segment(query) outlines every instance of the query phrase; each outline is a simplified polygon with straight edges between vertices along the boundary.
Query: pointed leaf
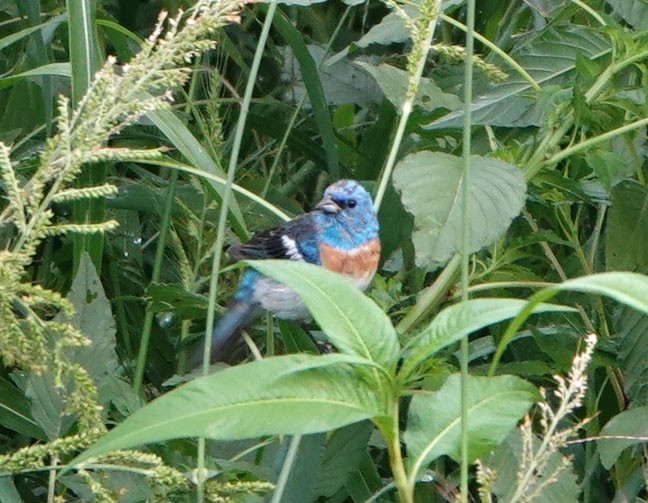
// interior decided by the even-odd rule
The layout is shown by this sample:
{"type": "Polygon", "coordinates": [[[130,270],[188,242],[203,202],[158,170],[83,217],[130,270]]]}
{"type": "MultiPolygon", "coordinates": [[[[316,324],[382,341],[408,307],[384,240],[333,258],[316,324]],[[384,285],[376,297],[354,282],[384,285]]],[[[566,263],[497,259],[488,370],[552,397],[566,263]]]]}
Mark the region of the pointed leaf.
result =
{"type": "Polygon", "coordinates": [[[644,406],[620,413],[614,417],[605,425],[600,434],[602,436],[618,436],[627,438],[609,439],[603,438],[597,441],[602,464],[608,471],[616,461],[624,449],[630,446],[642,443],[648,443],[648,406],[644,406]]]}
{"type": "MultiPolygon", "coordinates": [[[[566,82],[571,86],[576,72],[576,59],[578,55],[593,61],[599,60],[611,54],[610,37],[604,33],[595,31],[588,27],[572,25],[552,26],[538,36],[514,50],[510,54],[542,88],[566,82]]],[[[472,124],[510,127],[522,127],[541,124],[547,107],[534,96],[535,92],[531,84],[516,72],[511,72],[510,76],[505,82],[491,83],[486,76],[477,73],[472,107],[472,124]]],[[[429,129],[460,127],[464,124],[463,109],[451,113],[424,127],[429,129]]]]}
{"type": "MultiPolygon", "coordinates": [[[[492,324],[513,318],[527,305],[526,301],[518,299],[495,299],[486,298],[482,299],[472,299],[446,308],[437,315],[427,328],[422,331],[408,343],[404,351],[407,356],[400,373],[406,375],[410,373],[423,361],[442,349],[475,331],[492,324]]],[[[575,312],[575,309],[564,306],[548,304],[540,304],[534,308],[534,313],[551,312],[575,312]]]]}
{"type": "Polygon", "coordinates": [[[648,265],[648,255],[646,251],[648,247],[648,192],[644,186],[634,181],[628,181],[615,186],[611,193],[612,205],[608,213],[605,256],[606,260],[606,266],[608,270],[637,270],[648,265]]]}
{"type": "MultiPolygon", "coordinates": [[[[440,152],[421,151],[407,157],[397,165],[393,177],[395,187],[401,192],[403,205],[414,217],[417,230],[413,234],[417,265],[424,267],[435,267],[448,261],[461,247],[463,205],[462,201],[463,167],[461,158],[440,152]]],[[[526,200],[526,182],[523,173],[512,165],[497,159],[472,156],[472,168],[469,210],[470,239],[468,252],[473,253],[495,241],[507,230],[513,218],[519,214],[526,200]]]]}
{"type": "Polygon", "coordinates": [[[637,273],[621,272],[609,272],[586,276],[566,281],[556,287],[559,290],[577,291],[605,295],[619,302],[627,305],[648,314],[648,277],[637,273]]]}
{"type": "Polygon", "coordinates": [[[74,460],[75,464],[111,450],[129,448],[148,443],[177,438],[202,436],[213,439],[232,440],[279,434],[293,435],[327,431],[362,420],[384,415],[383,393],[376,382],[365,382],[353,367],[342,363],[294,374],[287,373],[294,366],[305,366],[309,360],[325,360],[327,356],[291,355],[262,360],[234,367],[190,382],[160,397],[135,413],[74,460]]]}
{"type": "MultiPolygon", "coordinates": [[[[540,399],[540,395],[533,385],[515,376],[480,377],[476,376],[467,376],[466,398],[468,407],[469,463],[488,453],[502,441],[534,402],[540,399]]],[[[412,477],[433,460],[443,455],[448,455],[456,461],[460,461],[461,425],[461,388],[460,375],[456,374],[450,377],[438,392],[431,395],[417,394],[412,400],[409,411],[406,431],[404,437],[408,454],[408,462],[412,469],[412,477]]]]}
{"type": "Polygon", "coordinates": [[[13,430],[27,436],[45,440],[46,438],[44,433],[33,418],[30,411],[30,405],[29,401],[14,384],[1,377],[0,378],[0,425],[13,430]]]}
{"type": "MultiPolygon", "coordinates": [[[[409,76],[408,72],[387,64],[383,64],[376,66],[363,62],[355,63],[369,72],[379,85],[385,96],[396,108],[399,108],[405,100],[408,88],[409,76]]],[[[432,79],[423,77],[420,82],[418,92],[414,104],[427,112],[440,108],[453,109],[460,106],[461,102],[457,96],[443,92],[432,79]]]]}
{"type": "MultiPolygon", "coordinates": [[[[223,170],[209,155],[201,144],[172,110],[156,110],[145,115],[169,140],[191,164],[207,172],[226,178],[223,170]]],[[[230,211],[232,218],[232,224],[239,236],[247,236],[247,230],[239,207],[235,198],[230,198],[230,211]]],[[[222,198],[224,191],[222,186],[215,183],[211,180],[207,179],[209,186],[222,198]]]]}
{"type": "Polygon", "coordinates": [[[395,367],[399,349],[398,339],[395,330],[386,314],[375,303],[356,288],[347,278],[316,265],[291,261],[271,260],[247,262],[253,267],[264,274],[290,287],[298,293],[322,329],[341,353],[357,356],[378,363],[389,369],[395,367]]]}

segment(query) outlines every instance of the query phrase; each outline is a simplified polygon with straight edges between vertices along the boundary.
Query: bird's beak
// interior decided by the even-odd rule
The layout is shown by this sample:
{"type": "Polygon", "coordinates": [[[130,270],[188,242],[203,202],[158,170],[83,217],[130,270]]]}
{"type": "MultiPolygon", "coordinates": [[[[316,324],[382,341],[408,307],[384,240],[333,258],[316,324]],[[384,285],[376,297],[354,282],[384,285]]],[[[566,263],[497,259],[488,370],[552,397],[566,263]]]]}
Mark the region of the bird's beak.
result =
{"type": "Polygon", "coordinates": [[[336,202],[329,198],[324,198],[317,204],[316,208],[325,212],[329,213],[338,214],[341,209],[339,205],[336,202]]]}

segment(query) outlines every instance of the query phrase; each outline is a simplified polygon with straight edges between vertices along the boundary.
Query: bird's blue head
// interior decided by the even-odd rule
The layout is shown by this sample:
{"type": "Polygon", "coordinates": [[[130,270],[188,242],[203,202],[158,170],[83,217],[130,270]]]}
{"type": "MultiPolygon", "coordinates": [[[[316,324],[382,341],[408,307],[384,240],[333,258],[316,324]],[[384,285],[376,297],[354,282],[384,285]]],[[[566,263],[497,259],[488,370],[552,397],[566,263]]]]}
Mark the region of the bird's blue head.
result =
{"type": "Polygon", "coordinates": [[[346,240],[351,240],[353,247],[378,237],[378,223],[376,213],[373,207],[371,196],[360,184],[353,180],[341,180],[329,186],[325,191],[322,199],[316,207],[322,216],[331,238],[341,234],[346,236],[346,240]]]}

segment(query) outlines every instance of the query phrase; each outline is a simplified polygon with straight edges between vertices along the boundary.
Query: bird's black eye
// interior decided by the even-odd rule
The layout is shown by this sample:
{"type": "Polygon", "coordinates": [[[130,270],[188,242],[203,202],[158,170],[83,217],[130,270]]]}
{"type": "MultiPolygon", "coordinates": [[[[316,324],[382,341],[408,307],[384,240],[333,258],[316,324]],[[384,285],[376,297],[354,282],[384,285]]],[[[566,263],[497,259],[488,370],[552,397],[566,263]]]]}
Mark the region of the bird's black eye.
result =
{"type": "Polygon", "coordinates": [[[353,208],[355,207],[357,203],[356,200],[352,199],[348,201],[347,205],[349,208],[353,208]]]}

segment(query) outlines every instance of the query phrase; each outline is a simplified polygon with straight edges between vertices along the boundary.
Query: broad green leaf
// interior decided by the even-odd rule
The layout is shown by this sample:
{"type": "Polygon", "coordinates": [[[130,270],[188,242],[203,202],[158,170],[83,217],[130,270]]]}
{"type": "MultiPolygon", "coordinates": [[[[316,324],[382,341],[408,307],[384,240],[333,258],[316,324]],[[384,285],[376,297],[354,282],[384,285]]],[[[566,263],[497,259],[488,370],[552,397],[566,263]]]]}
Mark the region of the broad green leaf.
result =
{"type": "MultiPolygon", "coordinates": [[[[355,63],[360,66],[370,73],[377,82],[382,90],[385,96],[396,108],[400,108],[405,100],[408,87],[409,74],[405,71],[387,64],[383,64],[376,66],[363,62],[355,63]]],[[[432,79],[423,77],[421,80],[416,98],[414,104],[422,109],[426,111],[432,111],[438,108],[444,108],[453,109],[460,106],[461,102],[457,96],[443,92],[432,79]]]]}
{"type": "Polygon", "coordinates": [[[0,425],[26,436],[45,440],[46,438],[44,433],[33,418],[30,411],[30,405],[29,401],[16,386],[4,378],[0,377],[0,425]]]}
{"type": "MultiPolygon", "coordinates": [[[[576,58],[579,54],[591,60],[599,60],[611,54],[610,36],[584,26],[572,25],[551,26],[536,37],[512,50],[510,56],[518,62],[540,86],[545,87],[566,82],[571,86],[575,75],[576,58]]],[[[472,105],[472,121],[474,125],[484,125],[511,127],[523,127],[541,124],[547,107],[535,98],[535,92],[529,82],[521,77],[517,72],[511,71],[510,76],[505,82],[492,83],[481,73],[476,74],[474,97],[472,105]]],[[[440,128],[461,127],[463,123],[463,110],[457,110],[431,123],[424,127],[436,129],[440,128]]]]}
{"type": "MultiPolygon", "coordinates": [[[[290,469],[289,475],[282,492],[278,493],[278,488],[276,488],[272,496],[283,503],[301,503],[305,501],[314,501],[314,497],[315,483],[317,476],[320,471],[322,454],[326,437],[325,433],[316,433],[297,437],[293,437],[289,440],[291,444],[298,440],[299,444],[290,467],[282,466],[282,470],[290,469]]],[[[285,463],[289,459],[286,452],[283,462],[285,463]]]]}
{"type": "Polygon", "coordinates": [[[294,289],[299,295],[324,332],[340,352],[373,361],[389,369],[395,368],[399,347],[397,335],[388,317],[374,302],[353,286],[347,278],[318,266],[294,261],[264,260],[247,262],[253,267],[264,274],[294,289]]]}
{"type": "MultiPolygon", "coordinates": [[[[555,452],[550,455],[542,475],[536,478],[533,486],[527,486],[525,494],[539,490],[534,501],[545,503],[562,503],[579,501],[580,488],[570,460],[559,453],[555,452]],[[554,479],[551,483],[545,484],[550,477],[554,479]],[[537,487],[543,483],[543,487],[537,487]]],[[[505,441],[500,444],[491,455],[482,460],[486,467],[496,470],[498,476],[492,487],[492,493],[497,496],[498,503],[509,503],[517,487],[517,474],[523,463],[523,445],[520,430],[516,429],[509,434],[505,441]]],[[[533,442],[534,450],[539,447],[540,441],[534,437],[533,442]]]]}
{"type": "MultiPolygon", "coordinates": [[[[532,404],[540,398],[540,394],[532,384],[514,376],[481,377],[477,376],[467,376],[466,398],[468,409],[468,432],[469,438],[468,457],[471,464],[476,458],[486,455],[504,439],[532,404]]],[[[461,425],[461,396],[460,375],[455,374],[450,376],[440,390],[432,394],[418,394],[413,397],[409,410],[406,430],[404,436],[408,454],[408,463],[412,470],[410,477],[416,477],[420,470],[426,466],[433,460],[443,455],[448,455],[456,461],[460,461],[461,425]]]]}
{"type": "MultiPolygon", "coordinates": [[[[534,302],[538,303],[551,298],[559,292],[566,291],[573,291],[604,295],[641,312],[648,313],[648,277],[640,274],[627,272],[609,272],[579,277],[544,289],[536,294],[534,302]]],[[[500,340],[497,350],[491,363],[491,373],[496,367],[504,350],[515,334],[514,327],[518,327],[529,313],[520,313],[512,323],[500,340]]]]}
{"type": "Polygon", "coordinates": [[[607,4],[611,6],[615,13],[621,16],[625,22],[639,30],[643,30],[648,29],[648,4],[643,0],[607,0],[607,4]]]}
{"type": "Polygon", "coordinates": [[[69,322],[83,333],[92,343],[88,346],[70,348],[65,352],[69,360],[82,365],[88,372],[98,390],[99,401],[105,408],[112,402],[116,404],[136,401],[136,396],[123,396],[125,390],[130,391],[128,387],[119,386],[118,380],[123,382],[121,369],[116,352],[116,330],[110,304],[94,266],[88,255],[84,253],[81,258],[78,270],[67,298],[75,308],[75,315],[69,320],[59,320],[69,322]],[[111,392],[117,389],[121,389],[123,393],[116,397],[111,392]]]}
{"type": "Polygon", "coordinates": [[[383,393],[376,383],[364,381],[355,369],[345,364],[335,365],[295,374],[286,374],[293,366],[306,364],[310,360],[326,359],[328,356],[289,355],[243,364],[190,382],[149,403],[111,431],[72,462],[77,464],[95,456],[117,449],[131,448],[139,445],[171,439],[202,436],[210,439],[232,440],[279,434],[293,435],[327,431],[368,418],[383,416],[385,407],[383,393]]]}
{"type": "Polygon", "coordinates": [[[56,76],[70,78],[71,76],[71,68],[69,63],[51,63],[18,74],[12,75],[8,77],[0,78],[0,89],[7,87],[21,80],[35,77],[50,76],[56,76]]]}
{"type": "MultiPolygon", "coordinates": [[[[401,369],[401,375],[408,375],[423,361],[445,347],[460,340],[469,334],[486,326],[513,318],[526,306],[527,302],[523,300],[510,298],[485,298],[483,299],[472,299],[446,308],[437,315],[427,328],[421,331],[416,337],[409,341],[404,351],[406,358],[401,369]]],[[[545,304],[540,304],[534,308],[534,313],[551,312],[573,312],[577,310],[564,306],[545,304]]]]}
{"type": "Polygon", "coordinates": [[[642,443],[648,443],[648,406],[644,406],[620,413],[613,418],[601,429],[600,437],[611,436],[630,437],[628,438],[609,439],[603,438],[597,441],[602,465],[609,470],[625,448],[642,443]]]}
{"type": "MultiPolygon", "coordinates": [[[[416,253],[416,264],[422,267],[437,267],[444,263],[460,250],[462,238],[463,188],[462,158],[445,153],[422,151],[406,157],[396,167],[393,177],[394,186],[400,191],[404,208],[414,216],[416,229],[412,236],[416,253]]],[[[470,238],[468,252],[473,253],[492,243],[505,233],[511,222],[522,211],[526,198],[526,185],[524,175],[516,167],[498,159],[472,156],[472,167],[468,221],[470,238]]]]}
{"type": "Polygon", "coordinates": [[[610,272],[590,275],[566,281],[554,287],[561,291],[577,291],[598,294],[607,296],[621,303],[629,306],[644,313],[648,313],[648,276],[635,273],[623,272],[610,272]]]}
{"type": "Polygon", "coordinates": [[[351,476],[359,467],[368,449],[368,443],[374,426],[369,422],[365,421],[347,426],[334,432],[327,441],[323,455],[316,486],[316,495],[330,497],[340,490],[351,476]]]}
{"type": "Polygon", "coordinates": [[[50,371],[39,375],[32,373],[28,377],[26,385],[25,394],[31,401],[31,414],[36,423],[43,431],[49,440],[53,440],[67,433],[75,418],[66,413],[64,398],[66,391],[65,389],[60,389],[56,387],[54,377],[50,371]]]}
{"type": "MultiPolygon", "coordinates": [[[[624,179],[632,176],[632,165],[621,155],[615,152],[611,152],[600,149],[595,149],[585,153],[585,159],[588,165],[590,166],[603,187],[608,191],[624,179]]],[[[613,202],[612,208],[615,207],[613,202]]]]}
{"type": "Polygon", "coordinates": [[[624,308],[615,317],[615,333],[614,340],[617,350],[617,358],[623,377],[623,386],[628,399],[635,404],[648,404],[648,316],[629,308],[624,308]]]}
{"type": "MultiPolygon", "coordinates": [[[[345,488],[354,503],[359,503],[368,501],[383,489],[385,485],[381,479],[377,464],[378,460],[374,460],[368,452],[366,452],[357,471],[352,474],[347,481],[345,488]]],[[[381,503],[386,502],[391,502],[391,499],[383,497],[376,500],[381,503]]]]}
{"type": "Polygon", "coordinates": [[[615,186],[611,193],[612,205],[608,213],[606,240],[606,269],[611,270],[635,270],[648,266],[648,216],[648,192],[644,186],[634,181],[628,181],[615,186]]]}
{"type": "MultiPolygon", "coordinates": [[[[326,56],[325,48],[315,44],[308,44],[306,48],[318,68],[324,99],[328,106],[348,105],[352,121],[356,113],[355,106],[363,107],[378,103],[382,100],[382,92],[373,78],[351,61],[344,59],[322,63],[322,59],[326,56]]],[[[294,82],[291,88],[291,95],[296,99],[302,99],[308,91],[305,81],[300,76],[300,64],[295,58],[291,47],[286,46],[282,52],[284,63],[282,70],[282,80],[294,82]]],[[[355,129],[346,127],[343,131],[342,138],[346,135],[355,136],[355,129]]],[[[340,127],[336,124],[334,115],[332,124],[340,135],[340,127]]],[[[351,144],[341,143],[346,148],[350,148],[351,144]]],[[[339,115],[340,109],[336,108],[334,113],[339,115]]],[[[276,109],[272,107],[271,112],[276,114],[276,109]]],[[[280,124],[274,124],[271,126],[276,128],[280,124]]],[[[339,149],[340,138],[337,139],[339,149]]]]}

